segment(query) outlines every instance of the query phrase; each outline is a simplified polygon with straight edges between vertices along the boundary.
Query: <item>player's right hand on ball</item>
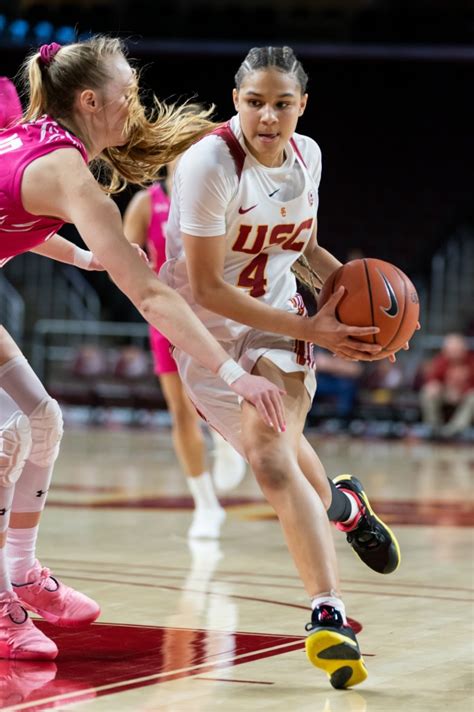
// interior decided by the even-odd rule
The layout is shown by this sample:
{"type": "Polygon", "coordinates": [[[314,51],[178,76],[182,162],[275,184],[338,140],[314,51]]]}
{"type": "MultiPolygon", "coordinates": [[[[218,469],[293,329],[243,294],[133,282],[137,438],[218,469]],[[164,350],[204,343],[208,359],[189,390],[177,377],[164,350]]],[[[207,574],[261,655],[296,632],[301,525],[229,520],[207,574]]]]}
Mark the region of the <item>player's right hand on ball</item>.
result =
{"type": "Polygon", "coordinates": [[[232,390],[254,406],[265,423],[278,432],[284,432],[286,428],[285,414],[283,403],[281,396],[286,393],[266,378],[249,374],[244,374],[231,385],[232,390]]]}
{"type": "Polygon", "coordinates": [[[383,349],[380,345],[357,341],[358,337],[374,335],[379,332],[379,327],[363,327],[349,326],[342,323],[337,319],[336,310],[338,304],[344,295],[345,289],[341,285],[315,315],[309,318],[310,325],[309,338],[305,339],[331,351],[338,356],[345,359],[371,361],[373,357],[383,349]]]}

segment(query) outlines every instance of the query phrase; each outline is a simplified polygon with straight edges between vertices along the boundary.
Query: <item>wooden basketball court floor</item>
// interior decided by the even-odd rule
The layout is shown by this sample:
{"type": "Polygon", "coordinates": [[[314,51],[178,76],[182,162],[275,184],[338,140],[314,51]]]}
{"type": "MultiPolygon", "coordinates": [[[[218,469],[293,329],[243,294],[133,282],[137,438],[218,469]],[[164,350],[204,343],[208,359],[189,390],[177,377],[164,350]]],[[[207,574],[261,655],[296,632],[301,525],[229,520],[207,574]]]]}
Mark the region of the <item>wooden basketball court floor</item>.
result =
{"type": "Polygon", "coordinates": [[[249,473],[238,489],[222,499],[228,514],[220,543],[204,541],[189,545],[186,536],[191,516],[191,502],[173,455],[170,430],[67,429],[41,530],[40,549],[41,561],[66,582],[95,597],[103,607],[99,622],[83,630],[64,630],[38,623],[58,644],[60,654],[54,663],[17,663],[0,660],[0,699],[2,710],[82,710],[117,712],[248,710],[334,712],[466,712],[473,709],[472,627],[473,535],[472,483],[474,459],[473,447],[311,438],[331,475],[349,471],[359,474],[376,508],[398,533],[403,555],[401,569],[387,577],[370,572],[353,554],[341,533],[334,530],[347,612],[361,629],[359,640],[370,673],[367,681],[351,691],[333,691],[324,674],[307,663],[304,652],[304,625],[308,620],[308,602],[286,550],[278,524],[249,473]]]}

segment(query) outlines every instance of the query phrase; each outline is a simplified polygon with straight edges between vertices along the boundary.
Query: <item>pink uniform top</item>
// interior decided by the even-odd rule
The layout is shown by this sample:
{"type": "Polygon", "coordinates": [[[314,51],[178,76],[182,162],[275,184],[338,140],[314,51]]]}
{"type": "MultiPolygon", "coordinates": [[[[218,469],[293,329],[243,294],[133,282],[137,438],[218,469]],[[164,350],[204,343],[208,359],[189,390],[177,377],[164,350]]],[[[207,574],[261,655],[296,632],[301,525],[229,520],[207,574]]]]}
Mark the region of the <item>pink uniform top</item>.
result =
{"type": "Polygon", "coordinates": [[[170,204],[170,199],[160,184],[156,183],[148,189],[151,200],[151,216],[148,229],[147,242],[147,251],[155,271],[158,272],[162,265],[166,260],[166,241],[165,230],[168,219],[170,204]]]}
{"type": "Polygon", "coordinates": [[[6,77],[0,76],[0,128],[6,128],[21,118],[22,114],[22,107],[14,84],[6,77]]]}
{"type": "Polygon", "coordinates": [[[24,124],[19,124],[9,129],[0,132],[0,266],[13,256],[23,253],[44,242],[55,234],[65,222],[55,217],[33,215],[23,208],[21,197],[21,184],[24,171],[29,164],[44,155],[61,148],[76,148],[81,154],[85,162],[88,160],[86,150],[82,142],[48,116],[44,116],[37,120],[24,124]]]}

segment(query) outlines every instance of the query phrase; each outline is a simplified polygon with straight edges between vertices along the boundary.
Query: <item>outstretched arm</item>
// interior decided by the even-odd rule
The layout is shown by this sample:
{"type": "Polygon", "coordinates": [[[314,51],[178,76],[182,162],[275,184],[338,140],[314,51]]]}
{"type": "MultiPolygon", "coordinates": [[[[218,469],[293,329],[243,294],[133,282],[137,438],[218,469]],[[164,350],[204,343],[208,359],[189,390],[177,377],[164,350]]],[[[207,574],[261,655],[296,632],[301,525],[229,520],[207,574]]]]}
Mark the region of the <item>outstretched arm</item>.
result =
{"type": "MultiPolygon", "coordinates": [[[[228,355],[194,314],[186,302],[175,292],[162,283],[125,238],[120,213],[115,203],[102,192],[77,151],[73,149],[59,149],[29,166],[22,182],[24,208],[36,215],[54,215],[75,225],[85,243],[108,272],[114,282],[129,298],[144,318],[179,348],[190,354],[202,365],[216,374],[229,359],[228,355]]],[[[233,380],[226,380],[234,391],[254,405],[265,422],[279,431],[284,429],[284,411],[279,389],[267,380],[244,373],[233,380]]]]}
{"type": "Polygon", "coordinates": [[[73,265],[85,270],[104,270],[104,267],[95,258],[91,251],[82,249],[58,234],[54,234],[49,240],[34,248],[30,251],[35,253],[63,263],[73,265]]]}

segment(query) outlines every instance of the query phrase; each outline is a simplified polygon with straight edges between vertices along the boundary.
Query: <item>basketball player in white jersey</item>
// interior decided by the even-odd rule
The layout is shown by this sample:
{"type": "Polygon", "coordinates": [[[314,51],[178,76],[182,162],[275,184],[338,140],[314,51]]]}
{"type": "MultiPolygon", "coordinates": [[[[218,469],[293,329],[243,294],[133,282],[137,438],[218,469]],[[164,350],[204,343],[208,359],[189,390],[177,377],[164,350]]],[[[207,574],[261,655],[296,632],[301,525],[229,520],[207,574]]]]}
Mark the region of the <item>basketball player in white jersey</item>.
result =
{"type": "Polygon", "coordinates": [[[373,513],[359,480],[347,474],[329,481],[317,455],[302,434],[306,415],[316,388],[311,343],[318,344],[345,358],[368,360],[381,349],[357,340],[360,336],[377,333],[375,328],[347,327],[336,320],[335,309],[344,292],[341,288],[316,315],[308,319],[291,267],[302,254],[322,283],[340,263],[316,242],[316,223],[321,165],[321,150],[313,140],[294,132],[307,103],[306,74],[290,48],[252,48],[237,73],[233,95],[237,115],[189,149],[177,164],[167,235],[167,261],[161,271],[162,279],[179,291],[208,328],[242,366],[267,377],[285,390],[287,432],[277,433],[258,421],[250,409],[193,358],[176,348],[174,355],[182,378],[197,409],[249,461],[264,494],[277,513],[292,556],[313,606],[306,647],[310,661],[327,672],[333,687],[348,687],[362,682],[367,674],[353,630],[348,626],[341,596],[329,519],[342,529],[359,557],[376,572],[389,573],[399,565],[399,548],[393,533],[373,513]]]}

